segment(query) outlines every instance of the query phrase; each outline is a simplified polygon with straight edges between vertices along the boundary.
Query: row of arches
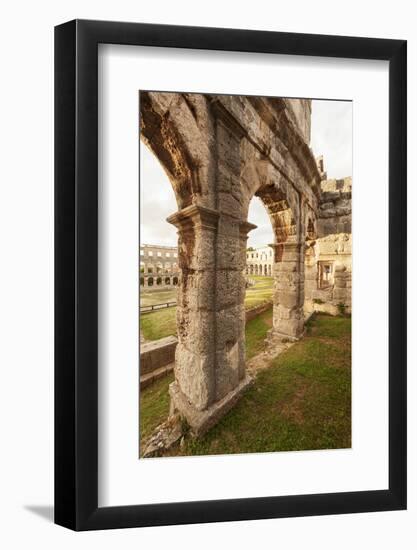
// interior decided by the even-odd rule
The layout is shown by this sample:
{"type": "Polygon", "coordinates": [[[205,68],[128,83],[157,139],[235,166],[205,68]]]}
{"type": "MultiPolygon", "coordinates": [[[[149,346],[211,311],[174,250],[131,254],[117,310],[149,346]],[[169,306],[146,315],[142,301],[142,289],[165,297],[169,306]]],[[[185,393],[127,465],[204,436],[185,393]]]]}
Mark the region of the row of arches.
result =
{"type": "Polygon", "coordinates": [[[178,276],[171,277],[140,277],[140,285],[148,287],[157,286],[177,286],[179,281],[178,276]]]}
{"type": "Polygon", "coordinates": [[[256,265],[251,264],[246,266],[246,274],[248,275],[252,275],[267,276],[272,277],[272,264],[256,265]]]}
{"type": "Polygon", "coordinates": [[[164,267],[162,264],[154,265],[141,262],[140,267],[140,272],[144,274],[172,274],[178,272],[178,264],[168,264],[164,267]]]}

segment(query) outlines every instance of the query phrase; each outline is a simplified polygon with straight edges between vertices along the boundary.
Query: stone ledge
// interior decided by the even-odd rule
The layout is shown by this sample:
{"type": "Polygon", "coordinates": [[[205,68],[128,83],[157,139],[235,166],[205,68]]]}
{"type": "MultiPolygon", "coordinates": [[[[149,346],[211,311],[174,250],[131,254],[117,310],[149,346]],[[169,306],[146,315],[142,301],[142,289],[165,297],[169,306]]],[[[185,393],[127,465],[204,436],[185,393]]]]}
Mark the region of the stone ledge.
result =
{"type": "Polygon", "coordinates": [[[170,364],[159,368],[147,374],[140,376],[140,390],[142,390],[158,380],[166,376],[173,371],[175,363],[170,364]]]}
{"type": "Polygon", "coordinates": [[[175,360],[175,352],[178,341],[176,337],[172,336],[170,336],[151,342],[142,343],[140,347],[140,373],[141,377],[169,364],[175,360]]]}
{"type": "Polygon", "coordinates": [[[273,307],[273,303],[271,302],[266,302],[247,310],[245,310],[245,322],[247,323],[258,316],[262,313],[273,307]]]}
{"type": "Polygon", "coordinates": [[[216,402],[207,409],[203,411],[197,410],[187,399],[181,391],[176,381],[169,386],[169,391],[171,399],[171,409],[170,414],[172,415],[177,412],[185,418],[190,427],[193,436],[198,437],[204,434],[220,420],[237,402],[243,393],[248,387],[252,383],[252,379],[247,375],[235,389],[230,392],[222,399],[216,402]]]}

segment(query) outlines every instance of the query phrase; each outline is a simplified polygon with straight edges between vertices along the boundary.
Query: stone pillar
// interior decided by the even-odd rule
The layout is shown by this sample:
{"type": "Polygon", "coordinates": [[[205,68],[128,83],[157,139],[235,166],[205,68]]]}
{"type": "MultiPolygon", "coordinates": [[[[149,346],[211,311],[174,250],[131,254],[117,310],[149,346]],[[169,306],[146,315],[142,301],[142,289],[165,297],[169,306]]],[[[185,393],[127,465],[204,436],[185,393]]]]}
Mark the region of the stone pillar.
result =
{"type": "Polygon", "coordinates": [[[218,220],[218,213],[212,210],[192,205],[170,216],[167,220],[178,228],[178,246],[180,275],[177,290],[177,321],[178,343],[176,354],[175,379],[176,393],[180,394],[196,411],[203,411],[214,401],[215,391],[213,372],[215,368],[214,360],[215,350],[214,338],[215,306],[214,296],[215,248],[218,220]]]}
{"type": "Polygon", "coordinates": [[[230,392],[234,392],[241,384],[247,385],[245,358],[245,308],[244,303],[246,287],[245,269],[246,265],[246,244],[249,231],[256,227],[252,224],[222,215],[220,219],[218,242],[218,251],[216,289],[217,332],[216,345],[217,362],[216,379],[216,399],[222,399],[230,392]]]}
{"type": "Polygon", "coordinates": [[[245,256],[240,260],[242,232],[245,236],[249,228],[238,221],[221,216],[217,211],[196,205],[192,205],[169,217],[168,221],[178,228],[179,244],[178,242],[180,277],[177,295],[177,322],[178,340],[174,373],[175,381],[170,385],[171,414],[177,411],[186,419],[195,435],[201,435],[217,422],[234,404],[250,381],[246,376],[244,348],[244,276],[245,256]]]}
{"type": "Polygon", "coordinates": [[[277,336],[293,339],[298,339],[303,335],[304,329],[304,262],[305,244],[295,241],[287,241],[285,242],[273,245],[275,250],[274,279],[273,334],[277,336]]]}
{"type": "Polygon", "coordinates": [[[310,242],[306,245],[305,258],[305,290],[304,309],[305,313],[310,313],[314,308],[313,301],[315,293],[317,289],[317,264],[315,250],[315,243],[310,242]]]}
{"type": "Polygon", "coordinates": [[[346,307],[346,312],[350,312],[351,300],[351,272],[347,270],[346,266],[342,265],[336,265],[334,275],[334,281],[333,302],[335,305],[342,304],[346,307]]]}

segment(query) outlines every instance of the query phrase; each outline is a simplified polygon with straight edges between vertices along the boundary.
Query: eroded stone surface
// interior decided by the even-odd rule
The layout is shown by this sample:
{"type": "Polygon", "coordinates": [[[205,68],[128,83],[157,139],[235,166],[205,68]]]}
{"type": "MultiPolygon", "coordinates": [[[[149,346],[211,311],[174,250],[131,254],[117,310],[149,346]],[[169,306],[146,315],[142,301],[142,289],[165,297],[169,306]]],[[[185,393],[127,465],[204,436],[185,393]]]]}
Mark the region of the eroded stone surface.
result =
{"type": "Polygon", "coordinates": [[[183,435],[183,428],[180,415],[170,417],[156,429],[147,443],[141,457],[146,458],[159,456],[179,442],[179,441],[183,435]]]}

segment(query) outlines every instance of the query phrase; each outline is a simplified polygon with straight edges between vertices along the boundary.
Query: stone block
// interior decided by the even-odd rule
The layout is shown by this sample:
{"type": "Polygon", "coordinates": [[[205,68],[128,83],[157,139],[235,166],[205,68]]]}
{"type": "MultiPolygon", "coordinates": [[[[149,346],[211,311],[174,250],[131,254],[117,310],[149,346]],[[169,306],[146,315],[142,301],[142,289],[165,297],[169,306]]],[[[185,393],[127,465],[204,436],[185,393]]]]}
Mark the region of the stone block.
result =
{"type": "Polygon", "coordinates": [[[229,342],[234,342],[243,337],[245,322],[245,311],[243,305],[237,305],[216,312],[216,320],[217,324],[216,335],[216,349],[220,350],[226,347],[229,342]]]}
{"type": "Polygon", "coordinates": [[[240,365],[239,342],[228,342],[224,349],[216,352],[216,367],[215,372],[216,376],[215,387],[215,400],[217,401],[223,398],[228,393],[238,386],[240,379],[240,365]]]}
{"type": "Polygon", "coordinates": [[[142,343],[140,347],[140,372],[141,376],[152,372],[173,362],[175,358],[175,352],[178,341],[176,337],[173,336],[169,336],[153,342],[142,343]]]}
{"type": "Polygon", "coordinates": [[[221,192],[218,195],[218,209],[221,214],[225,214],[229,216],[232,216],[237,219],[241,219],[243,215],[243,207],[242,200],[238,197],[230,192],[229,193],[221,192]]]}
{"type": "Polygon", "coordinates": [[[179,341],[188,349],[197,354],[208,354],[212,352],[214,348],[215,326],[215,311],[199,310],[194,311],[177,306],[177,328],[179,341]]]}
{"type": "Polygon", "coordinates": [[[205,355],[201,354],[197,354],[189,350],[179,342],[176,352],[175,370],[175,376],[177,383],[183,394],[196,410],[204,410],[213,402],[215,389],[214,362],[214,354],[205,355]]]}
{"type": "Polygon", "coordinates": [[[217,310],[240,304],[242,296],[242,288],[245,289],[245,279],[243,275],[240,271],[230,270],[218,270],[216,274],[216,304],[217,310]]]}
{"type": "Polygon", "coordinates": [[[172,403],[171,410],[176,411],[185,418],[191,429],[193,435],[197,437],[203,435],[221,419],[237,402],[247,388],[248,388],[252,381],[247,375],[237,386],[222,399],[212,404],[211,406],[204,410],[197,409],[193,405],[182,392],[177,382],[173,382],[169,387],[169,391],[172,403]]]}

